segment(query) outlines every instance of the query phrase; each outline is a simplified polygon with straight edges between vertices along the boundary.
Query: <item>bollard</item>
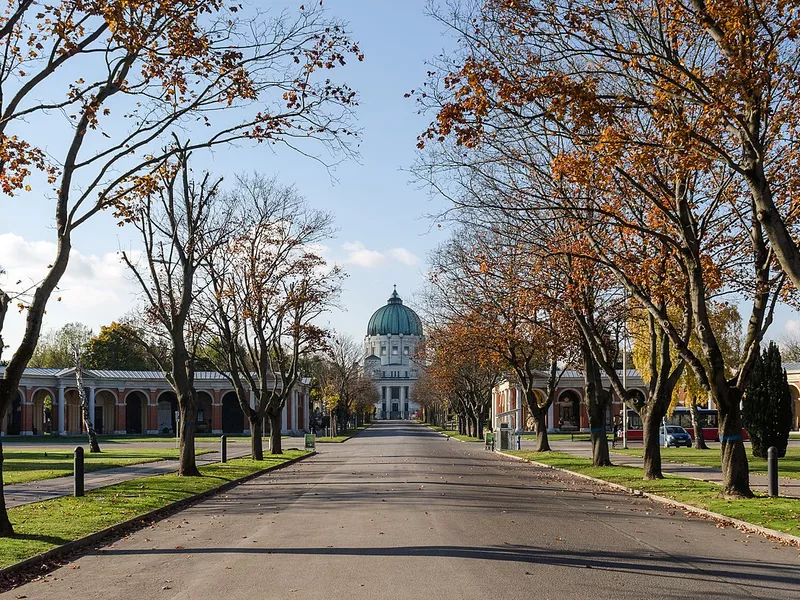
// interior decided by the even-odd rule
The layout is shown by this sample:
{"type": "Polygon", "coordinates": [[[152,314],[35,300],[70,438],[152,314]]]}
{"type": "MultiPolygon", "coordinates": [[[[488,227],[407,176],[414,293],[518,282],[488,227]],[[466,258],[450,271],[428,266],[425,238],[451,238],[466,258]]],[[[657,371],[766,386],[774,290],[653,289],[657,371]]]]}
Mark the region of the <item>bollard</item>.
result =
{"type": "Polygon", "coordinates": [[[74,451],[74,497],[80,497],[84,496],[84,448],[81,446],[77,446],[74,451]]]}
{"type": "Polygon", "coordinates": [[[767,461],[768,465],[768,495],[771,497],[778,497],[778,452],[776,447],[772,446],[768,450],[768,456],[767,461]]]}
{"type": "Polygon", "coordinates": [[[521,450],[521,435],[517,435],[516,438],[516,448],[517,450],[521,450]]]}
{"type": "Polygon", "coordinates": [[[221,463],[227,463],[227,439],[226,435],[222,435],[220,439],[220,445],[221,463]]]}

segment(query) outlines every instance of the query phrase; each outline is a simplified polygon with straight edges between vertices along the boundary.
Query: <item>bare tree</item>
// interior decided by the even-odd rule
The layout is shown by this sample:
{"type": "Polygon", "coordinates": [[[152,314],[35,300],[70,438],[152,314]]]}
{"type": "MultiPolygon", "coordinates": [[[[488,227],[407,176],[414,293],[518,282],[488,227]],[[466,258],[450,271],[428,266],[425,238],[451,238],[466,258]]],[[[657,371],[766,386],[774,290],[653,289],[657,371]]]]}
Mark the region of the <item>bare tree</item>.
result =
{"type": "Polygon", "coordinates": [[[330,307],[338,294],[342,273],[337,267],[330,268],[313,247],[331,234],[331,217],[326,213],[310,209],[293,188],[282,186],[274,179],[257,175],[240,178],[228,197],[239,233],[208,258],[205,268],[211,283],[208,310],[214,327],[210,344],[215,356],[215,368],[231,380],[242,410],[250,422],[252,455],[255,460],[263,460],[262,433],[264,417],[270,420],[270,446],[272,454],[281,453],[281,415],[286,402],[299,380],[301,359],[325,347],[326,332],[313,322],[330,307]]]}
{"type": "Polygon", "coordinates": [[[218,196],[220,180],[213,180],[207,172],[199,182],[192,181],[188,161],[191,154],[184,152],[174,161],[163,164],[163,182],[156,191],[141,198],[132,217],[133,225],[139,230],[143,246],[142,256],[138,259],[128,251],[122,251],[122,259],[132,273],[141,290],[144,301],[144,320],[138,325],[129,322],[127,332],[145,348],[164,373],[176,393],[180,416],[180,450],[179,475],[196,476],[200,474],[196,466],[194,442],[197,402],[194,380],[198,350],[203,338],[204,324],[197,308],[197,298],[205,291],[207,284],[200,280],[201,267],[212,253],[228,239],[230,219],[220,204],[218,196]],[[164,355],[164,337],[170,350],[164,355]]]}

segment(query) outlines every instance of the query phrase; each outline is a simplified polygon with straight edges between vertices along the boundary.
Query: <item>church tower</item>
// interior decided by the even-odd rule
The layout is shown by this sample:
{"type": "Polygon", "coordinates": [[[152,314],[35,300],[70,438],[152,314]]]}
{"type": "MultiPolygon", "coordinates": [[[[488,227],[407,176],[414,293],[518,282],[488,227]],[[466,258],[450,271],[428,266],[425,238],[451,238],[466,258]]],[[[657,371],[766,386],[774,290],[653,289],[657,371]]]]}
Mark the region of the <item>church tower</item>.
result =
{"type": "Polygon", "coordinates": [[[416,418],[420,406],[414,402],[414,382],[419,376],[419,367],[414,358],[417,347],[423,336],[422,324],[418,315],[410,308],[404,305],[395,288],[386,305],[378,309],[369,320],[365,340],[365,351],[364,368],[375,382],[379,392],[379,400],[376,406],[376,419],[407,419],[416,418]]]}

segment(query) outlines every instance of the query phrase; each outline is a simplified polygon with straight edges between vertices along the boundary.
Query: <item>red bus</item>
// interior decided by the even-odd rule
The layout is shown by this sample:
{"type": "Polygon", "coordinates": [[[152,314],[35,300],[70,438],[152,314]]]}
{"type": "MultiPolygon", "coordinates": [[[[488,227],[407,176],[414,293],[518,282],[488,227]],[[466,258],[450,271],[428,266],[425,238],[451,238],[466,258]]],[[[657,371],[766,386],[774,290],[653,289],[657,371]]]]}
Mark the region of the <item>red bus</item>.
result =
{"type": "MultiPolygon", "coordinates": [[[[719,441],[719,432],[718,428],[719,418],[717,409],[697,408],[698,417],[705,441],[719,441]]],[[[672,415],[665,418],[664,424],[682,426],[694,440],[694,432],[692,424],[690,410],[682,405],[674,409],[672,415]]],[[[631,409],[627,409],[628,415],[628,440],[643,440],[642,421],[638,414],[631,409]]],[[[747,432],[743,428],[742,435],[745,440],[749,439],[747,432]]]]}

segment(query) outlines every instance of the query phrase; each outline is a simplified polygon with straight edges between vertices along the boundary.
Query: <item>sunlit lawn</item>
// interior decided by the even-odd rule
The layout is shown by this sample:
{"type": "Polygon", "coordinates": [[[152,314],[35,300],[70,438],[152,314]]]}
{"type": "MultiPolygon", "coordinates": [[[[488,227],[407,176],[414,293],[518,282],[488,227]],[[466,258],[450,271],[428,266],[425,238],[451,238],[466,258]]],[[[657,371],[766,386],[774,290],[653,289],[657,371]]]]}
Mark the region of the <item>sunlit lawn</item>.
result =
{"type": "MultiPolygon", "coordinates": [[[[5,445],[4,450],[3,481],[6,485],[73,475],[74,452],[58,450],[23,450],[5,445]]],[[[138,448],[110,447],[106,446],[100,454],[85,453],[85,472],[96,471],[116,467],[151,462],[166,459],[174,459],[178,457],[178,448],[138,448]]],[[[197,449],[196,454],[205,454],[211,450],[197,449]]]]}
{"type": "MultiPolygon", "coordinates": [[[[663,460],[674,462],[719,468],[721,468],[721,458],[719,449],[700,450],[692,448],[661,448],[661,455],[663,460]]],[[[789,446],[785,457],[779,460],[779,473],[781,477],[800,478],[800,447],[794,446],[789,446]]],[[[751,472],[767,474],[767,460],[753,457],[748,447],[748,460],[751,472]]],[[[642,448],[627,450],[617,449],[613,451],[635,456],[642,456],[642,448]]]]}
{"type": "Polygon", "coordinates": [[[557,452],[539,453],[527,450],[508,452],[514,455],[538,462],[588,475],[614,483],[679,501],[733,518],[794,535],[800,535],[800,499],[770,498],[759,494],[755,499],[739,500],[727,500],[719,497],[719,486],[708,482],[676,476],[668,476],[661,480],[649,481],[642,480],[642,472],[640,468],[620,466],[604,467],[593,467],[588,459],[557,452]]]}
{"type": "Polygon", "coordinates": [[[16,533],[13,538],[0,538],[0,569],[58,546],[191,496],[220,486],[228,482],[307,454],[304,450],[289,450],[278,456],[266,455],[264,461],[253,461],[249,459],[234,459],[225,464],[216,464],[200,467],[203,477],[179,477],[175,475],[165,475],[138,479],[91,491],[81,498],[67,497],[15,507],[8,511],[16,533]]]}

